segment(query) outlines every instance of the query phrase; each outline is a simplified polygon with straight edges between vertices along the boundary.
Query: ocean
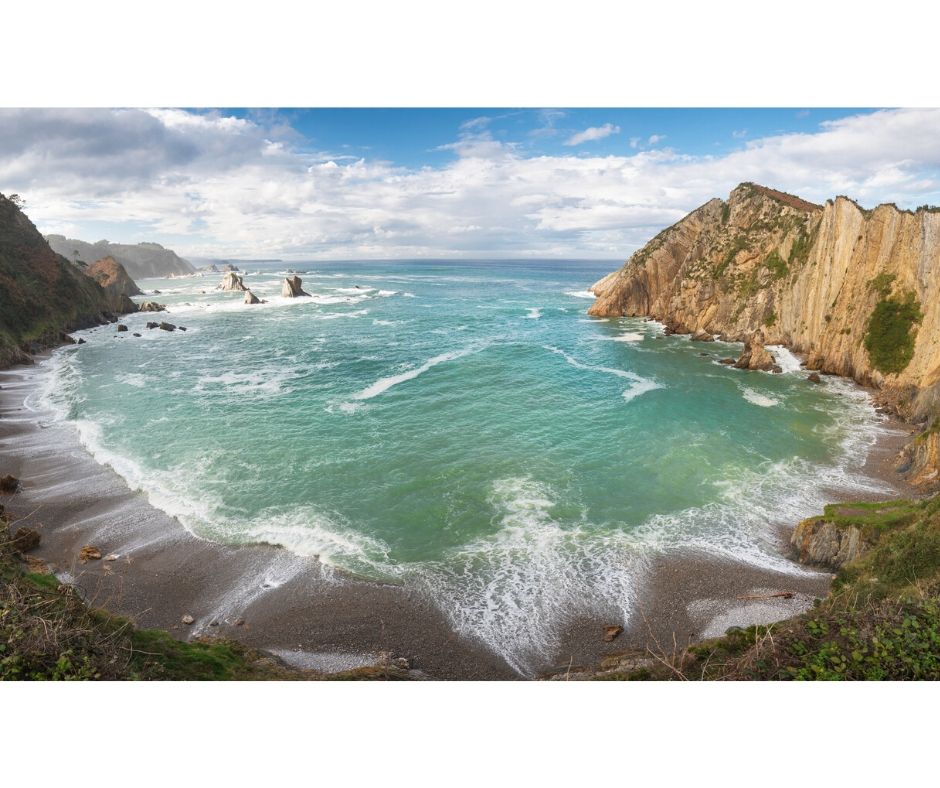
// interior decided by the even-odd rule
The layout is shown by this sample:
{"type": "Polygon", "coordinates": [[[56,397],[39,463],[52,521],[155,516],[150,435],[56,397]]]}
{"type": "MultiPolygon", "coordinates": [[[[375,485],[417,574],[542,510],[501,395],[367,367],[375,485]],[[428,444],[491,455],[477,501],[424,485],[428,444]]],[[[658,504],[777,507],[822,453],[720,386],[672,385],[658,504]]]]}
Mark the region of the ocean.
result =
{"type": "Polygon", "coordinates": [[[410,586],[437,604],[459,632],[479,638],[520,671],[553,650],[566,624],[582,614],[630,619],[649,559],[665,551],[694,550],[785,572],[802,571],[781,554],[774,529],[820,510],[836,491],[874,493],[888,488],[861,473],[866,453],[882,427],[866,393],[847,381],[827,377],[820,387],[807,382],[797,360],[782,347],[774,350],[784,374],[738,371],[717,362],[740,353],[740,345],[667,336],[655,321],[588,318],[589,285],[618,266],[618,262],[402,262],[248,264],[244,282],[266,304],[245,306],[242,293],[216,291],[221,274],[139,281],[148,298],[167,304],[169,313],[126,315],[129,332],[117,334],[113,324],[78,333],[87,344],[61,348],[46,362],[40,403],[73,425],[86,448],[198,537],[228,543],[271,543],[319,560],[337,573],[410,586]],[[279,287],[288,266],[300,275],[310,298],[281,299],[279,287]],[[187,327],[185,332],[144,328],[154,318],[187,327]]]}

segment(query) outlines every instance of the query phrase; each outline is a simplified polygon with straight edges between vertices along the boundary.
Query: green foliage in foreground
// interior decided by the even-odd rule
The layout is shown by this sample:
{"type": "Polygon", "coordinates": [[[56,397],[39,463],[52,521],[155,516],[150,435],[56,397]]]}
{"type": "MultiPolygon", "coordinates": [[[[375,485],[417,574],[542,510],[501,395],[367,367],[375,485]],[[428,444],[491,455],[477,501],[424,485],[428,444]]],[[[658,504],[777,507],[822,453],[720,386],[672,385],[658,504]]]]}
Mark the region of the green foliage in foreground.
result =
{"type": "Polygon", "coordinates": [[[602,673],[597,678],[612,680],[680,679],[698,680],[940,680],[940,496],[925,500],[838,504],[826,507],[825,518],[842,527],[861,527],[865,539],[874,542],[870,550],[838,572],[831,594],[807,613],[773,625],[729,629],[725,636],[693,645],[679,653],[658,655],[640,668],[602,673]]]}
{"type": "Polygon", "coordinates": [[[874,368],[884,373],[899,373],[907,367],[913,357],[916,334],[916,326],[923,318],[918,301],[912,292],[902,296],[883,298],[876,306],[868,322],[864,342],[874,368]]]}

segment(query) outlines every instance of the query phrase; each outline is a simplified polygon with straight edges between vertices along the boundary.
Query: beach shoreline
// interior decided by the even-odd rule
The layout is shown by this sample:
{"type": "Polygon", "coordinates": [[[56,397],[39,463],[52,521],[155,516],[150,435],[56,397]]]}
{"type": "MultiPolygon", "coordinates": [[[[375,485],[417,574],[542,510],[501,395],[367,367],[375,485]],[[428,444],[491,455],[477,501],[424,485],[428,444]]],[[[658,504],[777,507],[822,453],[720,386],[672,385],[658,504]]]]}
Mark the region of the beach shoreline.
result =
{"type": "MultiPolygon", "coordinates": [[[[779,620],[800,613],[826,594],[833,575],[819,571],[781,572],[686,550],[652,556],[640,585],[634,613],[627,622],[593,618],[569,620],[555,657],[528,677],[518,673],[480,641],[457,633],[441,610],[417,590],[347,576],[318,562],[270,545],[229,546],[195,537],[171,516],[151,505],[142,493],[132,491],[114,470],[97,462],[81,445],[68,423],[53,423],[23,406],[24,398],[37,387],[38,365],[16,367],[0,372],[0,474],[11,473],[22,481],[21,491],[3,500],[9,514],[42,534],[42,545],[35,551],[64,581],[79,587],[89,603],[128,617],[141,627],[164,629],[179,639],[218,634],[273,653],[291,665],[327,671],[351,668],[390,657],[407,659],[411,667],[433,678],[492,680],[529,678],[596,664],[601,658],[633,649],[666,651],[723,632],[726,627],[779,620]],[[93,543],[109,560],[80,562],[79,549],[93,543]],[[624,633],[608,642],[603,639],[604,627],[624,624],[624,633]],[[193,625],[182,624],[183,616],[193,616],[193,625]],[[790,598],[770,596],[782,592],[792,593],[790,598]]],[[[864,471],[902,493],[906,491],[891,462],[912,428],[891,420],[869,452],[864,471]]],[[[789,535],[794,523],[779,523],[775,532],[780,554],[790,556],[789,535]]]]}

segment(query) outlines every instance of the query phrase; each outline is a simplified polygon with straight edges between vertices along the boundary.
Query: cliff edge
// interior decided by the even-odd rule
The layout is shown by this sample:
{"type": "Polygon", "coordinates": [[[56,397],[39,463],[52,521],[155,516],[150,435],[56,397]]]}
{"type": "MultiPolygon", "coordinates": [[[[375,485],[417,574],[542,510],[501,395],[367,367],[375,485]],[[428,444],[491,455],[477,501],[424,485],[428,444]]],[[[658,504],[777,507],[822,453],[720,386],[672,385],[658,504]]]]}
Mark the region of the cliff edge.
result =
{"type": "Polygon", "coordinates": [[[767,344],[782,344],[806,356],[809,369],[846,376],[881,390],[881,398],[908,419],[926,419],[940,407],[940,209],[923,207],[912,213],[887,203],[867,211],[847,197],[838,197],[821,206],[757,184],[743,183],[732,191],[727,201],[713,198],[639,249],[622,268],[597,282],[592,289],[598,297],[588,313],[597,316],[652,316],[681,333],[705,331],[731,341],[745,341],[759,331],[767,344]]]}
{"type": "Polygon", "coordinates": [[[14,202],[0,194],[0,367],[31,361],[28,354],[61,343],[65,332],[93,326],[107,321],[113,310],[108,293],[93,279],[53,251],[38,230],[14,202]]]}

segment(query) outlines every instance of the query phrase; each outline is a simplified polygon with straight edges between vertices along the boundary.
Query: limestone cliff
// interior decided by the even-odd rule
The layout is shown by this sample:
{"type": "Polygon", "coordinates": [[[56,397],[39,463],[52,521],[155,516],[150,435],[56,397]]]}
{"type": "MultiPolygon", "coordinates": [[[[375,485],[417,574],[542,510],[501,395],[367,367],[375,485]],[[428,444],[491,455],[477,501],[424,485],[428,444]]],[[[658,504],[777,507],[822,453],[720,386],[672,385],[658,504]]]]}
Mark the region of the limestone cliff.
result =
{"type": "Polygon", "coordinates": [[[64,332],[105,322],[111,309],[107,293],[90,277],[53,251],[40,233],[14,202],[0,194],[0,367],[15,363],[28,362],[30,353],[62,342],[64,332]]]}
{"type": "Polygon", "coordinates": [[[821,206],[748,182],[735,188],[727,201],[712,199],[666,230],[633,255],[623,267],[592,286],[598,298],[588,312],[593,315],[650,315],[679,332],[707,331],[733,341],[745,341],[760,330],[766,344],[782,344],[806,356],[808,368],[850,377],[881,389],[882,397],[906,417],[923,418],[940,404],[940,209],[923,207],[912,213],[887,204],[869,211],[841,196],[821,206]]]}

